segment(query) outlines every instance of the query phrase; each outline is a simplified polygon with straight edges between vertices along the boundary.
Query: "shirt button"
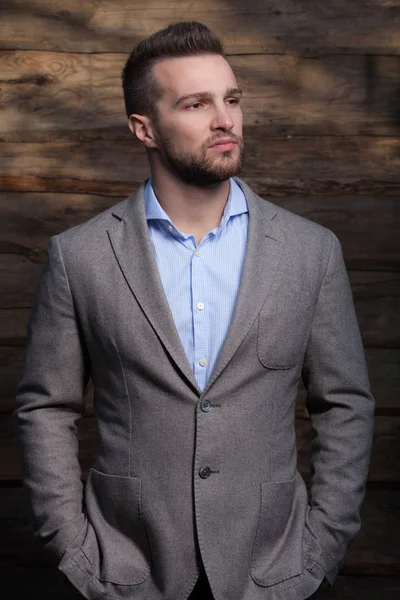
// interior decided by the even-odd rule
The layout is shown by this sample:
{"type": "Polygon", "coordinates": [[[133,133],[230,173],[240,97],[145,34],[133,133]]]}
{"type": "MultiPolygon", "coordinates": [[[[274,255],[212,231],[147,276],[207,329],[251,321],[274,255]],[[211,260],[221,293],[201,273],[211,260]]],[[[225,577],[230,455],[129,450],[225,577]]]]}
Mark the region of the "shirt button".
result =
{"type": "Polygon", "coordinates": [[[199,470],[199,474],[202,479],[206,479],[210,476],[211,472],[211,471],[210,467],[206,466],[202,466],[199,470]]]}
{"type": "Polygon", "coordinates": [[[199,365],[203,367],[207,366],[208,362],[206,358],[202,358],[201,360],[200,358],[199,365]]]}
{"type": "Polygon", "coordinates": [[[169,224],[168,229],[170,232],[173,231],[173,227],[174,226],[170,225],[169,224]]]}
{"type": "Polygon", "coordinates": [[[205,305],[204,304],[203,302],[199,302],[198,304],[197,302],[197,306],[198,310],[203,310],[205,305]]]}
{"type": "Polygon", "coordinates": [[[197,249],[195,252],[195,255],[198,257],[200,257],[202,253],[201,254],[201,250],[197,249]]]}
{"type": "Polygon", "coordinates": [[[209,412],[211,409],[211,403],[207,400],[206,400],[201,403],[201,410],[204,412],[209,412]]]}

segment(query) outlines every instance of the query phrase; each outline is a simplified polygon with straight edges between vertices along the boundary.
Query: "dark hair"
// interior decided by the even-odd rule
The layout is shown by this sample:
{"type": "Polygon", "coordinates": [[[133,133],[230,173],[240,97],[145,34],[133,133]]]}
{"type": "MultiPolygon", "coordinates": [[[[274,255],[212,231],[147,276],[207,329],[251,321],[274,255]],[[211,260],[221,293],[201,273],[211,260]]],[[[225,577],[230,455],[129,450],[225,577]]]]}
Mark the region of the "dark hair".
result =
{"type": "Polygon", "coordinates": [[[146,39],[142,40],[132,51],[122,71],[122,81],[126,111],[128,117],[132,114],[144,114],[153,116],[155,112],[154,107],[155,102],[161,97],[162,92],[153,77],[151,70],[154,64],[160,60],[170,57],[179,57],[210,54],[218,54],[224,56],[223,46],[217,35],[204,24],[194,21],[188,21],[171,24],[166,28],[156,32],[146,39]]]}

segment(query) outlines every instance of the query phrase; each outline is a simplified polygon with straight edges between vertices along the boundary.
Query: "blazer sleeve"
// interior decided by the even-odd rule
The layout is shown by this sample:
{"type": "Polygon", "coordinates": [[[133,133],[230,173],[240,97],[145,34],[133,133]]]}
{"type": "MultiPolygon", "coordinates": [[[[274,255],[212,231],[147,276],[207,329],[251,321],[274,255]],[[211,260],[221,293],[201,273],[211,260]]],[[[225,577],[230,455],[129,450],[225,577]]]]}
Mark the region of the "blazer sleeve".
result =
{"type": "Polygon", "coordinates": [[[302,373],[304,384],[307,390],[307,408],[310,415],[315,436],[312,442],[310,463],[311,471],[311,489],[309,525],[322,546],[322,555],[327,578],[332,583],[342,563],[349,543],[361,527],[359,511],[364,496],[373,436],[374,400],[370,392],[365,356],[352,298],[352,293],[339,241],[332,233],[332,244],[328,262],[315,310],[302,373]]]}
{"type": "Polygon", "coordinates": [[[82,493],[81,473],[78,458],[78,443],[76,433],[76,421],[84,413],[84,389],[89,377],[89,362],[71,294],[58,239],[54,237],[50,241],[48,248],[48,260],[41,274],[29,323],[24,369],[17,391],[17,406],[14,412],[14,419],[21,449],[23,480],[29,492],[34,519],[34,529],[36,534],[59,559],[83,529],[87,521],[82,510],[82,493]]]}

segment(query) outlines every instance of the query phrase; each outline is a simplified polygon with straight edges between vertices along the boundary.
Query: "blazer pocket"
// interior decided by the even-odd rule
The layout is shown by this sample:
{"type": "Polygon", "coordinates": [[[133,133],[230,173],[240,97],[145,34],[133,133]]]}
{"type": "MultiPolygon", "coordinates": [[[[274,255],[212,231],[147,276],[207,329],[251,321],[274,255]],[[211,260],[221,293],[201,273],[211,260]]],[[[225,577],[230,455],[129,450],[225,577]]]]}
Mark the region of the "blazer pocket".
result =
{"type": "Polygon", "coordinates": [[[308,509],[308,500],[305,485],[300,476],[296,473],[296,477],[289,481],[261,483],[261,501],[259,518],[250,569],[252,578],[258,585],[266,587],[277,584],[302,573],[306,567],[311,547],[311,541],[308,531],[305,526],[306,516],[308,509]]]}
{"type": "Polygon", "coordinates": [[[109,475],[100,472],[92,468],[89,472],[85,493],[86,508],[89,520],[87,533],[80,550],[86,558],[90,565],[90,571],[101,581],[124,585],[139,584],[147,578],[151,569],[151,562],[150,551],[141,511],[141,479],[137,477],[128,477],[109,475]]]}
{"type": "Polygon", "coordinates": [[[265,310],[260,313],[258,322],[257,343],[257,351],[259,359],[264,367],[272,369],[289,369],[295,367],[302,359],[304,355],[310,327],[309,311],[305,308],[300,311],[294,307],[290,307],[293,309],[269,310],[265,310]]]}

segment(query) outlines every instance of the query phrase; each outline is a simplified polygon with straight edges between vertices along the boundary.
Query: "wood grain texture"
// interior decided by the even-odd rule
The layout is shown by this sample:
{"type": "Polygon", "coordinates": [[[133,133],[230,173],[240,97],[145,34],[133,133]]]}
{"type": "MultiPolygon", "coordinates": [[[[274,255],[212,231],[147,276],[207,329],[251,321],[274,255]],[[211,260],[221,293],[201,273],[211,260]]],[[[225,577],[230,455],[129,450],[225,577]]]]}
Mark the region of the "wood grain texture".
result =
{"type": "MultiPolygon", "coordinates": [[[[245,132],[245,164],[241,176],[258,194],[276,196],[299,195],[398,195],[400,191],[400,137],[355,136],[349,137],[325,136],[274,136],[267,139],[256,130],[245,132]]],[[[130,195],[149,174],[147,158],[142,147],[133,140],[108,141],[100,140],[79,143],[65,142],[0,143],[0,152],[3,158],[0,168],[0,191],[14,191],[84,193],[118,196],[130,195]]]]}
{"type": "MultiPolygon", "coordinates": [[[[1,0],[0,15],[0,231],[0,597],[39,597],[43,600],[78,600],[79,595],[65,587],[51,560],[33,540],[26,491],[20,487],[20,462],[10,413],[15,406],[15,391],[22,369],[27,320],[49,237],[88,219],[134,191],[149,174],[146,154],[127,128],[119,74],[131,48],[150,33],[184,18],[204,21],[222,37],[239,84],[243,89],[245,165],[241,175],[255,191],[288,209],[331,228],[341,240],[363,338],[373,393],[377,401],[374,442],[366,499],[362,509],[362,529],[350,549],[340,576],[325,600],[393,600],[400,597],[400,548],[399,544],[400,492],[400,256],[399,252],[400,216],[400,111],[400,4],[392,0],[372,0],[300,2],[293,0],[259,0],[243,5],[242,0],[194,2],[165,0],[69,0],[1,0]]],[[[97,441],[91,389],[86,395],[87,416],[79,422],[80,458],[84,478],[94,459],[97,441]]],[[[299,467],[306,480],[312,428],[305,407],[305,391],[300,389],[296,415],[299,467]]]]}
{"type": "Polygon", "coordinates": [[[32,305],[35,291],[40,273],[43,267],[42,262],[36,262],[25,256],[16,254],[0,254],[0,277],[2,288],[0,299],[0,308],[30,308],[32,305]]]}
{"type": "Polygon", "coordinates": [[[363,340],[364,346],[369,348],[373,347],[400,348],[400,272],[349,271],[349,276],[351,284],[356,312],[363,340]]]}
{"type": "Polygon", "coordinates": [[[12,49],[43,49],[56,51],[101,52],[127,52],[143,38],[175,21],[196,20],[204,22],[223,38],[227,52],[244,54],[269,52],[310,54],[349,53],[399,54],[400,36],[397,24],[400,13],[398,3],[393,0],[356,0],[352,2],[323,0],[316,2],[297,2],[293,0],[255,0],[244,5],[240,0],[205,0],[200,4],[187,1],[137,0],[130,2],[123,0],[70,0],[67,6],[60,0],[2,0],[0,22],[1,47],[12,49]]]}
{"type": "Polygon", "coordinates": [[[41,261],[45,260],[45,249],[50,237],[86,221],[104,211],[123,199],[123,196],[115,198],[108,196],[86,194],[22,193],[2,192],[0,196],[0,213],[2,217],[0,221],[0,252],[18,254],[24,256],[38,257],[41,261]]]}
{"type": "MultiPolygon", "coordinates": [[[[22,374],[24,355],[24,348],[18,347],[0,347],[0,413],[4,412],[8,413],[15,408],[15,395],[18,382],[22,374]]],[[[4,440],[1,440],[1,433],[0,436],[0,446],[4,440]]]]}
{"type": "Polygon", "coordinates": [[[366,350],[366,354],[367,364],[371,386],[378,407],[395,408],[399,406],[400,402],[400,350],[372,348],[366,350]]]}
{"type": "Polygon", "coordinates": [[[0,347],[7,346],[16,346],[20,347],[25,345],[26,341],[27,328],[28,320],[31,309],[24,309],[11,309],[0,309],[0,347]]]}
{"type": "MultiPolygon", "coordinates": [[[[283,55],[228,56],[239,85],[244,91],[242,106],[245,127],[253,127],[267,137],[275,135],[397,135],[400,127],[398,104],[400,84],[400,56],[355,56],[339,55],[311,58],[283,55]]],[[[2,50],[0,54],[0,77],[3,106],[0,118],[0,141],[40,141],[44,142],[101,139],[131,139],[126,117],[120,77],[127,54],[89,54],[2,50]]]]}
{"type": "Polygon", "coordinates": [[[399,198],[394,196],[344,196],[297,196],[275,197],[270,199],[276,204],[299,215],[312,220],[332,230],[338,237],[341,243],[346,264],[349,270],[396,270],[400,268],[400,205],[399,198]]]}

